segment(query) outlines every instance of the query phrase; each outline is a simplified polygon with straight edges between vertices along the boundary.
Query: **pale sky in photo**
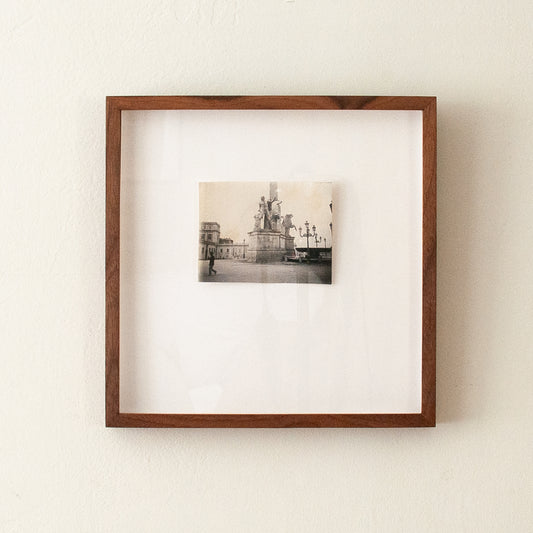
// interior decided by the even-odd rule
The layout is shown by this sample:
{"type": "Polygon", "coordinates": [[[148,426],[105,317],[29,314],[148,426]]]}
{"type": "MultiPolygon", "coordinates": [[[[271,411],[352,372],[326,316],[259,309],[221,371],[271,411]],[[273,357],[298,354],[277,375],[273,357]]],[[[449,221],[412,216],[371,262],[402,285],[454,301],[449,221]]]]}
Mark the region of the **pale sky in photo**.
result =
{"type": "MultiPolygon", "coordinates": [[[[199,206],[200,222],[218,222],[221,227],[221,238],[232,238],[235,243],[242,243],[244,238],[249,241],[248,233],[254,229],[254,215],[257,213],[261,196],[269,199],[269,181],[262,182],[199,182],[199,206]]],[[[329,225],[332,220],[332,215],[329,205],[332,200],[332,182],[282,182],[278,181],[278,200],[282,200],[281,209],[281,215],[293,214],[293,223],[297,228],[302,227],[302,233],[306,233],[304,223],[308,220],[310,228],[315,224],[317,233],[322,239],[322,243],[318,245],[323,247],[325,238],[327,246],[331,246],[331,233],[329,225]]],[[[299,238],[299,232],[293,228],[290,236],[296,236],[295,243],[297,247],[306,246],[306,238],[299,238]]],[[[309,246],[315,247],[315,240],[310,238],[309,246]]]]}

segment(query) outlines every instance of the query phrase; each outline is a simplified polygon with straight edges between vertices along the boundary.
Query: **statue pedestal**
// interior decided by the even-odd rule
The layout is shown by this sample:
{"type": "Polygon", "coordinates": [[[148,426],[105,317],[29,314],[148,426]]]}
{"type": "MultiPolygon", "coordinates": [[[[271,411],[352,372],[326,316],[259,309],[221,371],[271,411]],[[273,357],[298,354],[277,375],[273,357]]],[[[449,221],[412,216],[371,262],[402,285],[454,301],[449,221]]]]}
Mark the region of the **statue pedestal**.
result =
{"type": "Polygon", "coordinates": [[[285,245],[286,253],[289,255],[293,254],[295,249],[294,244],[295,237],[285,236],[285,245]]]}
{"type": "Polygon", "coordinates": [[[255,230],[248,233],[249,237],[249,244],[246,257],[247,261],[258,263],[278,262],[282,260],[286,254],[290,254],[294,249],[294,237],[287,237],[278,231],[268,230],[255,230]]]}

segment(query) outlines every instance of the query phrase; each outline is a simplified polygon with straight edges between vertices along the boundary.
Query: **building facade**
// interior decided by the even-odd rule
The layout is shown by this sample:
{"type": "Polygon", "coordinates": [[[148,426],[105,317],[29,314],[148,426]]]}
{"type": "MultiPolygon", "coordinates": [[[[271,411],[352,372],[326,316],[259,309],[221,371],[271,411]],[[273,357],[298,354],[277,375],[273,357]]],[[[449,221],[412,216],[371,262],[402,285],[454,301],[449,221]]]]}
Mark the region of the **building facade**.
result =
{"type": "Polygon", "coordinates": [[[200,222],[199,238],[198,259],[208,259],[212,252],[217,259],[246,259],[246,253],[248,246],[244,241],[241,243],[235,243],[231,238],[220,238],[220,225],[216,222],[200,222]]]}

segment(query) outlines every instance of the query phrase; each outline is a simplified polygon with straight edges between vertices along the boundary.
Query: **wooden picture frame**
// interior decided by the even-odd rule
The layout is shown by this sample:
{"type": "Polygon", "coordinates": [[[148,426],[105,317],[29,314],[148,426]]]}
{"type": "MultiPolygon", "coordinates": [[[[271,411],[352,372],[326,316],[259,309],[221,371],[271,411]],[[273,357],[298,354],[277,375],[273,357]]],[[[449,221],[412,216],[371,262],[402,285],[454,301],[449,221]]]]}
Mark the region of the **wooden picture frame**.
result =
{"type": "MultiPolygon", "coordinates": [[[[436,378],[435,374],[436,324],[436,97],[314,96],[161,96],[133,97],[109,96],[107,100],[106,133],[106,349],[105,365],[106,377],[106,427],[373,427],[419,427],[435,425],[436,378]],[[121,371],[128,354],[121,352],[121,216],[121,195],[123,184],[123,113],[131,111],[175,111],[198,110],[214,113],[227,110],[250,111],[268,110],[289,111],[334,111],[340,114],[352,110],[389,112],[404,111],[417,111],[421,117],[420,205],[420,276],[417,282],[420,286],[421,302],[415,302],[419,308],[420,323],[416,330],[421,333],[417,341],[419,348],[419,378],[416,382],[420,408],[413,412],[293,412],[246,412],[246,405],[238,412],[130,412],[121,410],[121,371]]],[[[187,305],[186,301],[176,305],[187,305]]],[[[191,278],[190,283],[197,282],[191,278]]]]}

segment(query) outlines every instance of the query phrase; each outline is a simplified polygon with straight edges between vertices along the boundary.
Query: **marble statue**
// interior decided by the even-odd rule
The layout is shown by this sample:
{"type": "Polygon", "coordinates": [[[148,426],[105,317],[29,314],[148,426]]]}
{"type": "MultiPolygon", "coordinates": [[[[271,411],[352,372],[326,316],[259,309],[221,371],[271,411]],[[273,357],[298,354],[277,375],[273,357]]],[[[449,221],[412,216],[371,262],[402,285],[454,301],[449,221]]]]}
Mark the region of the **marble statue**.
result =
{"type": "Polygon", "coordinates": [[[263,215],[264,216],[261,210],[258,210],[256,214],[254,216],[254,231],[260,230],[261,228],[261,223],[263,219],[263,215]]]}
{"type": "Polygon", "coordinates": [[[263,195],[259,204],[259,208],[263,215],[264,222],[263,229],[268,230],[272,230],[271,219],[271,201],[265,201],[265,197],[263,195]]]}
{"type": "Polygon", "coordinates": [[[281,217],[281,205],[282,201],[276,201],[272,206],[272,213],[271,217],[272,221],[272,226],[274,231],[280,231],[279,226],[280,221],[281,217]]]}
{"type": "Polygon", "coordinates": [[[281,219],[283,219],[282,224],[283,229],[284,227],[284,234],[286,237],[290,237],[290,230],[291,228],[295,228],[296,230],[296,226],[292,223],[292,219],[293,215],[291,214],[287,214],[281,219]]]}

